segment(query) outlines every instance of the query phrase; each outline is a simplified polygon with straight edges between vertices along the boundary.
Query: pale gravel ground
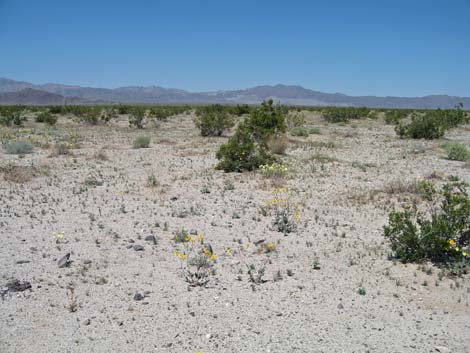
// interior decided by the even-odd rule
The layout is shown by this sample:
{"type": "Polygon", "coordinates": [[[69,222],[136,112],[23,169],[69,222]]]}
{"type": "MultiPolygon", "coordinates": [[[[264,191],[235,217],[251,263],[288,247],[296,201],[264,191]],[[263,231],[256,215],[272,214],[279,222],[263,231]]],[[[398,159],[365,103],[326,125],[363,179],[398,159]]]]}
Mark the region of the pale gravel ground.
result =
{"type": "MultiPolygon", "coordinates": [[[[386,184],[396,180],[412,181],[435,171],[443,177],[457,175],[470,182],[469,170],[462,163],[445,160],[439,147],[442,141],[421,141],[426,151],[421,154],[410,153],[417,141],[397,140],[392,127],[376,122],[359,122],[357,127],[326,125],[316,117],[311,117],[311,123],[320,126],[321,135],[312,135],[301,144],[292,143],[284,160],[291,172],[287,184],[304,204],[298,233],[285,237],[271,229],[271,217],[260,214],[260,208],[271,195],[273,186],[258,173],[228,174],[214,170],[216,149],[226,138],[200,138],[189,117],[181,116],[142,133],[152,136],[151,148],[137,150],[130,148],[136,132],[123,127],[81,127],[78,131],[84,140],[73,156],[50,157],[51,150],[36,148],[34,153],[22,159],[0,153],[0,158],[24,165],[48,164],[51,172],[21,185],[0,180],[0,285],[12,277],[32,282],[32,290],[6,296],[0,303],[0,352],[292,352],[434,352],[436,346],[447,347],[450,352],[470,352],[470,284],[468,276],[458,279],[444,278],[436,288],[438,268],[430,276],[413,265],[396,264],[388,259],[389,248],[381,231],[392,208],[412,199],[413,195],[389,195],[381,192],[386,184]],[[218,255],[217,272],[208,288],[189,290],[179,270],[179,261],[173,254],[172,232],[181,228],[202,230],[218,255]],[[266,282],[251,290],[245,264],[266,264],[266,282]],[[260,239],[277,242],[278,254],[253,255],[254,242],[260,239]],[[72,313],[66,308],[71,304],[66,289],[70,284],[74,286],[78,310],[72,313]],[[248,247],[244,254],[233,255],[223,254],[227,247],[236,248],[238,238],[248,247]],[[73,262],[69,268],[58,269],[56,259],[71,251],[73,262]],[[192,205],[201,214],[178,218],[175,213],[192,205]],[[104,182],[101,186],[83,188],[85,179],[91,175],[104,182]],[[154,189],[146,187],[146,178],[153,172],[160,185],[154,189]],[[67,240],[58,247],[52,236],[54,232],[64,232],[67,240]],[[96,160],[91,156],[103,146],[109,161],[96,160]],[[142,253],[127,248],[131,240],[146,247],[142,253]],[[133,293],[151,291],[144,301],[133,301],[133,293]],[[152,233],[160,240],[157,246],[143,239],[152,233]],[[320,147],[319,141],[335,141],[336,147],[320,147]],[[317,154],[333,157],[334,161],[318,162],[317,154]],[[223,192],[226,180],[233,182],[235,189],[223,192]],[[314,270],[312,264],[317,256],[321,264],[321,270],[314,270]],[[284,278],[276,283],[272,280],[278,270],[284,278]],[[204,185],[210,186],[211,194],[200,193],[204,185]],[[356,292],[361,285],[367,290],[362,297],[356,292]],[[163,222],[169,222],[169,231],[163,231],[163,222]],[[26,258],[31,263],[15,264],[26,258]],[[237,280],[242,268],[242,281],[237,280]]],[[[470,144],[470,130],[464,128],[447,133],[446,137],[470,144]]],[[[75,129],[75,125],[65,126],[63,120],[59,131],[75,129]]],[[[435,180],[440,186],[444,179],[435,180]]]]}

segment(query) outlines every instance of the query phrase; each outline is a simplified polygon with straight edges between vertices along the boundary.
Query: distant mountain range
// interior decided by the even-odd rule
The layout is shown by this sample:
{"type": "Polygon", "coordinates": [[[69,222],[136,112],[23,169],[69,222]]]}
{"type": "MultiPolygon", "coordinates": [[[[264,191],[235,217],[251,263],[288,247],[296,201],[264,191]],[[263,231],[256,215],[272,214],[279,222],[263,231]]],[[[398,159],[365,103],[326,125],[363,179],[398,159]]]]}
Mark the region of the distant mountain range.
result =
{"type": "Polygon", "coordinates": [[[412,108],[419,109],[454,108],[458,103],[463,103],[465,108],[470,108],[470,97],[459,97],[444,95],[432,95],[421,97],[404,97],[352,96],[336,93],[325,93],[304,88],[300,86],[292,85],[259,86],[247,89],[210,92],[189,92],[184,90],[149,86],[143,87],[139,86],[121,87],[112,89],[104,88],[94,88],[50,83],[38,85],[4,78],[0,78],[0,105],[12,105],[16,104],[31,105],[82,104],[114,103],[137,104],[206,104],[210,103],[231,104],[258,104],[269,97],[282,104],[312,106],[360,106],[387,108],[412,108]]]}

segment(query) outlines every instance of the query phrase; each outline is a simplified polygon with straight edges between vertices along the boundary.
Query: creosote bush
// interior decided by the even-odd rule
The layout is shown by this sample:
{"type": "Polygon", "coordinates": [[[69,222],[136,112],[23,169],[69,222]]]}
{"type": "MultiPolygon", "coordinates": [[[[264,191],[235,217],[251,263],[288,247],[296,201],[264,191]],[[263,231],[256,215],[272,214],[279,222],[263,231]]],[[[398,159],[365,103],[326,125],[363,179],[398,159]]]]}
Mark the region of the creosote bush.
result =
{"type": "Polygon", "coordinates": [[[410,138],[417,139],[421,138],[428,139],[435,139],[443,137],[447,130],[469,121],[469,117],[467,113],[460,108],[450,110],[441,110],[439,109],[431,111],[427,111],[424,113],[413,113],[411,117],[411,122],[407,123],[400,122],[396,127],[395,130],[398,135],[403,138],[410,138]]]}
{"type": "Polygon", "coordinates": [[[470,198],[468,194],[468,185],[459,181],[455,181],[445,184],[440,194],[435,193],[433,201],[437,202],[440,196],[440,207],[431,207],[429,217],[413,209],[408,208],[401,212],[392,212],[389,216],[389,224],[384,227],[384,234],[390,241],[395,256],[404,262],[420,262],[428,260],[448,266],[458,274],[465,269],[470,248],[470,198]]]}
{"type": "Polygon", "coordinates": [[[55,125],[57,121],[58,120],[56,116],[52,115],[50,112],[46,111],[40,113],[36,116],[35,121],[41,123],[45,123],[52,126],[53,125],[55,125]]]}
{"type": "Polygon", "coordinates": [[[285,132],[286,128],[284,113],[281,107],[273,106],[273,101],[269,100],[264,102],[256,109],[251,110],[249,117],[239,124],[235,133],[226,144],[222,145],[215,156],[219,161],[217,168],[229,172],[237,172],[248,171],[258,169],[260,165],[273,163],[276,159],[270,152],[267,145],[267,141],[271,136],[285,132]]]}
{"type": "Polygon", "coordinates": [[[139,129],[143,129],[144,127],[145,112],[145,108],[141,107],[133,107],[131,111],[130,110],[129,120],[129,124],[131,127],[135,127],[139,129]]]}
{"type": "Polygon", "coordinates": [[[226,110],[222,105],[217,104],[205,107],[201,107],[196,110],[196,116],[194,120],[196,127],[199,129],[202,136],[221,136],[225,130],[230,129],[234,124],[232,117],[228,114],[226,110]]]}

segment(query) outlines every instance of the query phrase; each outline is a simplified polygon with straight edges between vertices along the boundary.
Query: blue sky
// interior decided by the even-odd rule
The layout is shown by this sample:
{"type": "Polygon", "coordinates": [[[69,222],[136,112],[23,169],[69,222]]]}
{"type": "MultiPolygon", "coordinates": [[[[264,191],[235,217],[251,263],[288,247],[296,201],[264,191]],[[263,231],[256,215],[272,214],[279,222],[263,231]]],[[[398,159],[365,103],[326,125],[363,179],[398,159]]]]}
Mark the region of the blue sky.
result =
{"type": "Polygon", "coordinates": [[[129,85],[155,85],[198,91],[244,88],[262,84],[298,84],[311,89],[357,95],[387,95],[416,96],[445,93],[452,95],[470,96],[470,0],[438,0],[298,1],[191,0],[154,1],[84,0],[76,1],[0,0],[0,76],[37,83],[55,82],[100,87],[113,87],[129,85]]]}

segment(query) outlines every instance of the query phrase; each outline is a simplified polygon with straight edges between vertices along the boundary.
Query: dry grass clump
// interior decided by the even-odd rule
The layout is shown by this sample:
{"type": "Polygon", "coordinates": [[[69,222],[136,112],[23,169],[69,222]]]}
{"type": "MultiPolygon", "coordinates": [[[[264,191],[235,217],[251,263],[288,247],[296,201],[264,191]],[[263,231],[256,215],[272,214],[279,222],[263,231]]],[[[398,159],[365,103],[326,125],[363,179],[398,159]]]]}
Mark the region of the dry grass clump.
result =
{"type": "Polygon", "coordinates": [[[7,181],[21,184],[29,181],[33,178],[38,176],[42,174],[47,174],[47,166],[40,167],[28,166],[20,166],[13,163],[8,163],[4,165],[0,165],[0,173],[5,181],[7,181]]]}
{"type": "Polygon", "coordinates": [[[268,140],[267,141],[267,145],[270,151],[273,153],[280,155],[284,155],[287,148],[289,144],[289,140],[287,136],[283,134],[277,134],[270,136],[268,140]]]}
{"type": "Polygon", "coordinates": [[[402,194],[406,193],[413,194],[418,193],[418,189],[415,181],[413,181],[393,180],[383,185],[385,186],[384,187],[384,192],[388,194],[402,194]]]}

